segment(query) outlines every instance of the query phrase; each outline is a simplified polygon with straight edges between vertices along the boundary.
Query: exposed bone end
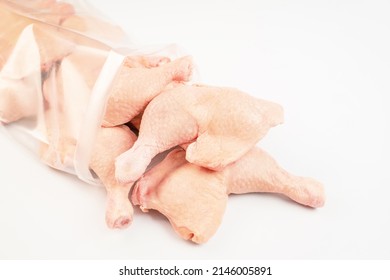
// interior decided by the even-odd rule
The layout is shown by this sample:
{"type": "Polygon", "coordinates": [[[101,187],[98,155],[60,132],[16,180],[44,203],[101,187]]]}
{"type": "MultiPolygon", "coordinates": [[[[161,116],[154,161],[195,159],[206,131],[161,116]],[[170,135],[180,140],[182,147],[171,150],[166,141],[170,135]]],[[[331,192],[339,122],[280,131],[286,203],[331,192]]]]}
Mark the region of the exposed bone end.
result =
{"type": "Polygon", "coordinates": [[[124,229],[128,227],[132,222],[132,217],[126,216],[121,216],[111,223],[110,219],[109,221],[108,219],[107,222],[108,226],[112,229],[124,229]]]}
{"type": "Polygon", "coordinates": [[[190,80],[192,76],[194,67],[193,62],[193,60],[191,56],[186,56],[180,58],[176,60],[171,63],[164,64],[163,66],[170,67],[174,67],[172,68],[173,72],[173,80],[178,81],[182,81],[186,82],[190,80]]]}
{"type": "Polygon", "coordinates": [[[106,222],[108,227],[114,229],[123,229],[127,227],[132,223],[133,217],[133,208],[128,198],[128,191],[124,189],[119,189],[113,190],[108,193],[108,197],[106,215],[106,222]]]}
{"type": "Polygon", "coordinates": [[[324,206],[325,202],[325,195],[324,186],[319,182],[311,178],[299,177],[297,179],[297,183],[300,187],[289,193],[289,197],[297,202],[310,207],[317,208],[324,206]]]}

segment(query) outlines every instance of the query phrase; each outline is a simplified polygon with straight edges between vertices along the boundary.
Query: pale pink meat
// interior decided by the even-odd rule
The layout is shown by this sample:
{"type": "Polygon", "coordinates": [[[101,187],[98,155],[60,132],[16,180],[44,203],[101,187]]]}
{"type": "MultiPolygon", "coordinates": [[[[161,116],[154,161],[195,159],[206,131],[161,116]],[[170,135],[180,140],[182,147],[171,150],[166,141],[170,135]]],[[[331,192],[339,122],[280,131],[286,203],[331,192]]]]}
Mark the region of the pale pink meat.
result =
{"type": "Polygon", "coordinates": [[[298,203],[312,207],[319,207],[323,206],[325,198],[323,187],[320,183],[310,178],[293,176],[281,168],[269,155],[259,148],[253,148],[236,162],[228,166],[222,171],[214,171],[189,163],[185,158],[185,151],[181,149],[172,150],[163,161],[148,172],[136,183],[132,195],[132,200],[135,205],[139,205],[145,213],[149,209],[155,209],[167,217],[174,229],[182,238],[191,240],[196,243],[203,243],[209,240],[216,232],[222,220],[229,194],[233,193],[238,194],[257,192],[279,193],[287,196],[298,203]]]}
{"type": "MultiPolygon", "coordinates": [[[[31,24],[38,26],[42,26],[42,24],[32,19],[17,14],[11,11],[10,8],[17,12],[29,14],[43,20],[47,17],[49,17],[47,22],[57,25],[64,19],[74,14],[74,10],[72,6],[66,3],[58,3],[55,1],[19,1],[14,3],[7,1],[0,1],[0,69],[3,67],[11,53],[21,33],[25,27],[31,24]]],[[[53,41],[54,28],[47,28],[46,24],[46,34],[37,34],[38,37],[43,37],[39,35],[48,36],[47,41],[42,41],[44,44],[51,43],[48,55],[43,55],[43,57],[49,57],[48,60],[43,59],[43,63],[51,61],[56,57],[60,57],[58,54],[63,52],[63,48],[68,47],[67,43],[63,46],[53,41]],[[56,55],[50,55],[50,53],[56,53],[56,55]]],[[[47,48],[47,46],[40,46],[47,48]]]]}
{"type": "Polygon", "coordinates": [[[232,88],[224,88],[194,85],[182,85],[175,87],[160,94],[151,101],[145,110],[143,115],[138,139],[132,148],[120,156],[116,162],[116,175],[118,180],[129,183],[134,183],[144,172],[154,156],[177,145],[181,145],[189,143],[186,154],[186,159],[192,163],[215,170],[219,170],[238,159],[253,147],[268,131],[272,127],[283,122],[283,109],[275,103],[255,98],[249,95],[232,88]]]}
{"type": "Polygon", "coordinates": [[[73,157],[83,118],[88,105],[92,88],[99,74],[101,68],[106,58],[105,52],[91,51],[87,48],[83,47],[76,47],[70,55],[61,60],[61,64],[53,68],[49,75],[44,80],[42,89],[45,107],[44,110],[44,120],[45,124],[40,127],[44,127],[48,142],[41,145],[40,156],[45,163],[55,168],[73,166],[73,157]]]}
{"type": "Polygon", "coordinates": [[[239,160],[227,167],[224,171],[227,181],[226,185],[228,194],[240,194],[256,192],[266,192],[283,194],[293,200],[300,204],[315,208],[322,207],[325,201],[325,197],[323,185],[319,182],[311,178],[307,177],[296,176],[291,174],[279,166],[275,160],[266,152],[259,148],[253,148],[239,160]]]}
{"type": "Polygon", "coordinates": [[[166,61],[163,59],[155,61],[153,59],[149,66],[159,66],[159,67],[128,67],[127,65],[133,66],[144,65],[143,61],[126,61],[122,70],[111,91],[107,104],[106,113],[102,125],[108,127],[126,123],[130,121],[144,110],[147,104],[155,97],[163,91],[165,87],[175,81],[188,81],[192,73],[192,59],[189,57],[183,57],[171,62],[163,63],[160,67],[160,63],[166,61]]]}
{"type": "MultiPolygon", "coordinates": [[[[99,70],[104,62],[105,56],[98,52],[88,53],[88,49],[76,48],[70,55],[63,59],[60,67],[53,70],[45,82],[43,89],[47,107],[45,111],[45,125],[48,142],[41,145],[40,157],[47,164],[55,168],[64,169],[73,166],[73,159],[77,143],[77,136],[81,128],[81,121],[89,101],[89,94],[99,73],[99,70]]],[[[107,225],[111,228],[123,228],[131,224],[133,212],[128,196],[132,184],[117,182],[114,176],[114,159],[122,153],[131,148],[135,140],[135,136],[126,126],[102,128],[97,139],[97,147],[93,153],[90,167],[98,176],[106,187],[108,198],[106,216],[107,225]]],[[[155,67],[156,61],[166,61],[166,58],[158,57],[148,57],[136,56],[126,58],[126,64],[133,60],[133,66],[142,67],[155,67]]],[[[127,66],[123,66],[122,71],[126,71],[127,66]]]]}
{"type": "MultiPolygon", "coordinates": [[[[252,192],[269,192],[282,194],[301,204],[313,207],[323,206],[325,197],[322,184],[310,178],[293,176],[281,168],[267,153],[253,146],[266,135],[270,128],[283,122],[283,109],[278,104],[255,98],[236,89],[186,84],[191,78],[194,66],[191,57],[187,56],[172,60],[162,56],[135,55],[126,57],[108,95],[105,113],[95,143],[90,143],[93,149],[89,167],[100,179],[107,191],[106,222],[110,228],[124,228],[131,224],[133,217],[133,207],[128,197],[133,184],[132,201],[144,211],[155,209],[167,217],[177,233],[185,239],[198,243],[204,243],[214,235],[222,221],[229,194],[238,194],[252,192]],[[175,147],[162,162],[144,174],[154,156],[175,147]],[[124,124],[129,122],[139,130],[139,138],[124,124]]],[[[72,5],[54,0],[10,1],[0,1],[0,121],[6,124],[31,116],[36,117],[36,127],[45,137],[39,151],[40,158],[50,166],[63,170],[74,168],[75,151],[87,107],[90,101],[90,95],[110,50],[103,40],[120,40],[125,35],[120,28],[96,18],[76,15],[72,5]],[[7,10],[10,5],[14,11],[31,15],[34,19],[23,17],[7,10]],[[102,42],[93,38],[102,38],[102,42]]]]}
{"type": "Polygon", "coordinates": [[[148,172],[138,181],[134,187],[132,194],[132,201],[134,205],[140,205],[142,210],[146,212],[150,208],[158,211],[167,217],[174,229],[182,238],[191,240],[197,243],[204,243],[216,232],[222,220],[227,201],[226,187],[224,185],[224,178],[220,172],[213,171],[188,163],[185,158],[185,152],[180,149],[174,149],[163,161],[148,172]]]}
{"type": "Polygon", "coordinates": [[[41,75],[40,70],[44,73],[50,70],[54,64],[62,59],[71,53],[75,45],[62,37],[61,34],[52,29],[39,24],[35,24],[32,29],[32,35],[33,41],[29,42],[21,38],[12,54],[13,60],[8,62],[13,65],[6,64],[0,72],[0,118],[2,122],[7,123],[13,122],[25,117],[28,117],[36,114],[38,98],[41,75]],[[37,53],[30,52],[36,43],[37,53]],[[34,55],[40,57],[29,57],[29,55],[34,55]],[[33,64],[37,61],[37,65],[33,64]]]}
{"type": "Polygon", "coordinates": [[[115,179],[115,158],[124,151],[131,148],[137,137],[130,130],[127,126],[117,126],[119,127],[105,128],[101,128],[99,132],[93,152],[90,164],[91,169],[99,176],[107,191],[106,223],[111,228],[124,228],[131,224],[133,217],[133,208],[128,198],[131,185],[122,184],[115,179]]]}
{"type": "MultiPolygon", "coordinates": [[[[74,49],[74,44],[68,40],[59,32],[55,28],[13,13],[7,8],[10,2],[0,1],[0,84],[0,120],[4,123],[8,123],[16,121],[22,118],[31,116],[35,114],[37,109],[37,98],[39,87],[40,71],[44,72],[49,71],[53,64],[59,61],[70,53],[74,49]],[[32,26],[30,33],[24,29],[30,25],[32,26]],[[33,50],[36,45],[37,54],[33,50]],[[38,65],[34,65],[35,61],[38,61],[38,65]]],[[[65,5],[52,1],[30,1],[26,10],[42,6],[46,7],[53,6],[53,9],[59,9],[53,17],[62,17],[71,12],[68,11],[63,13],[59,7],[63,7],[65,5]]],[[[17,10],[23,9],[19,6],[13,8],[17,10]]]]}

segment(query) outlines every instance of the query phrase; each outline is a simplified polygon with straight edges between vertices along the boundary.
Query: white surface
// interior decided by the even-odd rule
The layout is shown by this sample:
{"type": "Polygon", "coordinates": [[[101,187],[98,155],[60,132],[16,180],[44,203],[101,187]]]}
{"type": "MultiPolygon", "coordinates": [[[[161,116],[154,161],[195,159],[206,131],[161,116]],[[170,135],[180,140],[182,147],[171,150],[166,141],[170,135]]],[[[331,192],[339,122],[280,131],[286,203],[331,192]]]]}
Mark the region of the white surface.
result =
{"type": "Polygon", "coordinates": [[[162,216],[136,212],[134,224],[125,231],[112,231],[106,228],[104,221],[105,199],[104,190],[86,184],[73,177],[54,171],[43,165],[27,151],[2,133],[0,137],[0,258],[181,258],[238,258],[289,259],[390,258],[390,194],[389,149],[390,131],[389,116],[390,72],[389,1],[172,1],[111,1],[93,1],[95,5],[124,27],[136,41],[145,44],[161,44],[178,43],[195,57],[204,83],[237,87],[259,97],[279,102],[285,109],[285,124],[273,129],[260,145],[273,155],[283,167],[295,174],[314,177],[325,184],[327,196],[326,207],[315,210],[303,207],[278,196],[258,194],[231,197],[220,230],[206,245],[197,246],[180,239],[162,216]]]}

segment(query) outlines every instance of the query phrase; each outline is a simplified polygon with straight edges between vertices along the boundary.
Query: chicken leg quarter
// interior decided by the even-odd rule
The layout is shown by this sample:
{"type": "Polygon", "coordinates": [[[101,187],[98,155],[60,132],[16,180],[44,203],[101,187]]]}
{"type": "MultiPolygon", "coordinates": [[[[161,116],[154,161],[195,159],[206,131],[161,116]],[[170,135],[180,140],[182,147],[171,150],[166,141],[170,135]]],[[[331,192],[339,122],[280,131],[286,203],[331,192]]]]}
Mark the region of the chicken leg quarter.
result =
{"type": "Polygon", "coordinates": [[[185,152],[180,149],[175,149],[159,164],[145,174],[135,185],[132,195],[132,201],[134,205],[140,205],[142,210],[155,209],[167,217],[174,229],[182,238],[191,240],[197,243],[204,243],[214,235],[220,225],[226,206],[228,195],[232,193],[239,194],[255,192],[262,192],[279,193],[287,196],[298,203],[312,207],[321,207],[324,203],[325,197],[322,184],[310,178],[293,176],[281,168],[274,159],[262,150],[255,147],[236,162],[228,166],[222,171],[213,171],[191,164],[185,160],[185,152]]]}
{"type": "Polygon", "coordinates": [[[220,170],[238,159],[251,149],[268,131],[272,127],[283,122],[283,109],[275,103],[252,97],[235,89],[204,86],[194,85],[196,86],[181,85],[162,93],[153,99],[145,109],[141,123],[138,140],[131,149],[118,157],[116,161],[116,176],[119,181],[133,183],[144,173],[148,165],[154,156],[177,145],[189,144],[186,154],[186,159],[190,162],[214,170],[220,170]]]}
{"type": "Polygon", "coordinates": [[[137,63],[135,68],[129,66],[133,66],[134,62],[127,60],[120,74],[111,91],[107,104],[106,113],[103,122],[103,126],[108,127],[126,123],[130,121],[144,110],[147,104],[165,88],[169,84],[174,81],[188,81],[192,73],[192,59],[189,57],[183,57],[154,68],[139,67],[137,63]]]}

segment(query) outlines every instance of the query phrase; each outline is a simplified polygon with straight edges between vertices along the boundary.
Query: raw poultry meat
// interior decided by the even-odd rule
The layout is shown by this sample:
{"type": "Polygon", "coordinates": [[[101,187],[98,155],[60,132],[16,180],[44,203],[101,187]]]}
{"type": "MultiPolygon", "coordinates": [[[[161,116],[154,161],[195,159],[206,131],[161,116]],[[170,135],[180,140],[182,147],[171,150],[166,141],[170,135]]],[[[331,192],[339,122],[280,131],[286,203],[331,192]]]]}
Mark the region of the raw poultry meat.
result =
{"type": "Polygon", "coordinates": [[[209,170],[187,162],[185,158],[185,151],[179,149],[175,149],[159,164],[146,173],[135,185],[133,189],[131,198],[134,205],[140,205],[141,209],[146,212],[150,209],[157,210],[168,218],[175,231],[184,239],[190,239],[198,243],[203,243],[216,232],[222,220],[227,201],[226,187],[223,184],[223,178],[222,173],[209,170]]]}
{"type": "MultiPolygon", "coordinates": [[[[101,68],[105,61],[106,55],[104,51],[100,52],[96,50],[92,52],[86,47],[78,46],[70,55],[61,60],[61,64],[55,64],[43,82],[42,90],[42,94],[44,98],[44,116],[41,123],[37,123],[42,129],[46,138],[40,145],[39,156],[44,163],[52,167],[60,170],[69,171],[73,170],[76,147],[79,135],[81,130],[82,120],[88,104],[92,87],[97,78],[101,68]]],[[[91,155],[90,167],[101,180],[107,191],[109,201],[115,192],[115,185],[114,180],[110,179],[110,157],[110,153],[115,153],[121,146],[126,147],[131,147],[135,136],[129,131],[127,127],[118,127],[105,130],[100,130],[97,136],[95,146],[91,155]],[[108,139],[119,145],[107,145],[108,139]],[[105,162],[105,168],[101,162],[105,162]],[[101,148],[105,145],[105,149],[101,148]]],[[[109,219],[108,210],[105,220],[109,219]]],[[[107,201],[107,210],[110,207],[107,201]]]]}
{"type": "Polygon", "coordinates": [[[68,54],[68,44],[64,43],[62,36],[58,36],[58,32],[56,28],[27,17],[21,15],[16,13],[28,13],[36,18],[40,20],[44,20],[45,15],[49,15],[51,20],[47,21],[54,24],[59,24],[61,21],[74,13],[73,7],[66,3],[60,3],[53,1],[22,1],[17,1],[17,3],[9,1],[0,1],[0,70],[1,70],[14,48],[18,40],[20,40],[20,36],[24,29],[31,24],[34,24],[34,33],[39,38],[37,41],[41,49],[42,61],[43,64],[55,61],[63,57],[64,51],[68,54]],[[50,9],[47,13],[42,8],[50,9]]]}
{"type": "MultiPolygon", "coordinates": [[[[11,123],[25,117],[35,116],[37,126],[47,138],[40,145],[39,154],[43,162],[55,168],[66,171],[71,170],[74,163],[74,156],[83,118],[88,105],[91,91],[105,62],[109,48],[103,44],[71,32],[50,26],[9,13],[11,19],[19,20],[21,28],[11,36],[5,36],[6,40],[15,38],[16,44],[12,49],[11,55],[7,55],[7,64],[1,69],[0,80],[0,118],[3,123],[11,123]],[[43,110],[43,116],[39,115],[43,110]]],[[[163,56],[152,56],[137,55],[126,57],[116,82],[111,92],[109,105],[106,111],[108,116],[113,116],[110,110],[119,111],[119,104],[115,104],[115,100],[123,98],[132,105],[134,117],[140,114],[150,99],[171,83],[185,81],[191,76],[192,66],[192,58],[186,57],[173,61],[163,56]],[[155,81],[152,87],[144,81],[155,81]]],[[[93,151],[90,166],[106,187],[108,196],[106,220],[109,227],[120,228],[127,226],[132,220],[132,208],[128,195],[131,186],[117,182],[113,178],[114,168],[113,159],[130,148],[135,140],[135,135],[124,127],[100,128],[97,144],[100,148],[93,151]],[[117,144],[104,149],[100,143],[109,140],[117,144]],[[123,135],[127,135],[127,143],[124,139],[123,135]]],[[[72,21],[64,21],[66,28],[83,31],[83,19],[72,17],[72,21]]],[[[110,118],[119,125],[132,119],[130,112],[121,111],[125,115],[120,122],[113,117],[110,118]]],[[[36,1],[24,9],[31,11],[34,5],[52,5],[57,2],[36,1]]],[[[2,11],[8,15],[8,10],[2,11]]],[[[111,26],[106,26],[109,31],[111,26]]]]}
{"type": "MultiPolygon", "coordinates": [[[[79,120],[83,118],[89,99],[89,95],[105,59],[104,52],[90,52],[88,48],[77,47],[70,55],[63,59],[60,66],[53,68],[50,74],[44,83],[43,91],[47,105],[45,112],[45,125],[48,142],[41,145],[40,154],[41,159],[48,165],[58,169],[65,170],[73,166],[74,156],[81,124],[79,120]]],[[[121,228],[129,225],[132,219],[132,207],[128,197],[131,185],[117,182],[113,177],[108,180],[104,179],[93,167],[96,163],[91,162],[91,167],[102,181],[107,190],[108,197],[106,219],[108,226],[112,228],[121,228]]],[[[185,58],[162,65],[158,71],[152,71],[151,67],[158,67],[159,63],[164,63],[168,59],[164,57],[157,57],[131,56],[125,58],[125,62],[118,76],[118,81],[126,81],[120,77],[124,76],[129,79],[134,79],[129,73],[137,68],[128,68],[128,64],[148,71],[143,72],[142,79],[152,79],[162,77],[163,81],[162,86],[173,81],[168,79],[169,73],[176,73],[181,71],[181,65],[185,66],[183,70],[187,72],[189,59],[185,58]]],[[[103,149],[93,150],[92,159],[102,159],[107,168],[114,170],[114,159],[133,145],[123,145],[120,136],[118,141],[116,134],[112,133],[111,138],[107,136],[110,132],[115,132],[115,127],[106,130],[102,126],[101,131],[108,131],[104,135],[112,142],[120,153],[109,153],[103,149]],[[102,155],[106,156],[112,155],[112,160],[108,161],[102,155]]],[[[137,79],[131,82],[124,82],[121,89],[126,95],[127,101],[137,105],[137,110],[142,111],[148,100],[148,95],[143,96],[147,91],[137,93],[134,99],[130,94],[135,86],[137,89],[137,79]]],[[[113,96],[118,92],[114,85],[113,96]]],[[[109,108],[105,111],[115,110],[115,107],[109,108]]],[[[100,162],[98,166],[103,166],[100,162]]]]}
{"type": "MultiPolygon", "coordinates": [[[[41,156],[50,166],[56,167],[57,155],[60,154],[60,164],[69,165],[71,164],[66,162],[68,158],[72,158],[77,140],[77,136],[81,128],[81,123],[79,120],[83,118],[89,101],[91,91],[106,57],[104,51],[99,52],[97,51],[91,52],[88,48],[82,47],[76,47],[71,54],[62,60],[61,66],[53,68],[45,81],[43,85],[43,95],[46,103],[45,114],[45,126],[47,130],[48,140],[49,147],[44,146],[41,156]]],[[[127,102],[137,106],[137,110],[142,111],[146,105],[149,97],[147,95],[143,97],[142,93],[147,93],[147,91],[142,91],[143,83],[137,84],[137,79],[129,85],[142,90],[132,96],[131,92],[132,88],[127,88],[127,83],[122,83],[121,90],[127,94],[127,102]]],[[[130,68],[126,66],[131,59],[138,62],[132,65],[145,69],[157,61],[167,60],[161,57],[146,57],[136,56],[134,57],[126,57],[126,63],[118,75],[118,81],[124,81],[124,77],[131,78],[128,73],[136,68],[130,68]]],[[[167,65],[168,70],[164,68],[160,69],[156,72],[152,72],[151,78],[163,76],[167,84],[173,80],[167,80],[164,71],[175,71],[175,61],[167,65]]],[[[106,109],[106,114],[113,115],[120,110],[121,104],[113,104],[106,109]]],[[[147,80],[149,72],[144,72],[144,76],[138,76],[147,80]]],[[[116,87],[114,84],[113,94],[115,99],[116,87]]]]}
{"type": "Polygon", "coordinates": [[[88,47],[77,46],[70,55],[64,58],[59,65],[54,66],[43,82],[42,93],[44,100],[44,124],[39,124],[44,130],[47,140],[41,145],[40,154],[41,159],[47,164],[55,168],[64,170],[68,167],[73,166],[73,157],[76,147],[78,136],[80,132],[82,123],[80,120],[83,118],[90,99],[90,94],[93,86],[99,74],[101,68],[106,58],[106,52],[94,50],[92,53],[88,47]]]}
{"type": "Polygon", "coordinates": [[[90,163],[91,168],[98,176],[107,190],[106,223],[111,228],[123,228],[128,226],[132,222],[133,212],[133,208],[131,203],[128,198],[131,185],[126,185],[122,184],[115,179],[115,158],[124,151],[130,148],[136,140],[136,136],[128,127],[124,125],[110,128],[100,128],[90,163]]]}
{"type": "Polygon", "coordinates": [[[177,145],[189,144],[187,148],[186,158],[189,162],[218,171],[238,159],[254,146],[268,131],[272,127],[283,122],[283,110],[279,104],[255,98],[249,95],[232,88],[223,88],[200,85],[179,85],[162,93],[153,99],[145,110],[143,115],[138,138],[132,149],[119,156],[116,162],[116,175],[118,180],[127,183],[133,183],[141,177],[154,156],[177,145]]]}
{"type": "MultiPolygon", "coordinates": [[[[172,60],[166,56],[140,55],[126,56],[107,94],[107,101],[102,122],[96,119],[97,137],[89,143],[92,151],[86,162],[92,172],[99,177],[107,192],[106,221],[109,228],[126,228],[133,220],[133,208],[128,196],[131,188],[135,185],[131,199],[144,210],[155,209],[167,216],[175,229],[183,238],[199,243],[205,242],[218,230],[230,193],[265,192],[281,193],[302,204],[313,207],[321,207],[324,202],[323,185],[312,179],[293,176],[281,169],[271,157],[261,150],[253,147],[265,136],[269,129],[283,121],[283,109],[275,103],[255,98],[236,89],[201,85],[189,85],[193,70],[192,58],[188,56],[172,60]],[[165,160],[144,174],[152,159],[158,154],[177,146],[182,146],[169,153],[165,160]],[[128,127],[129,123],[139,131],[139,139],[128,127]]],[[[109,53],[115,51],[105,42],[118,43],[124,36],[124,32],[118,27],[93,16],[77,14],[70,4],[53,0],[13,1],[0,1],[0,124],[8,124],[27,117],[33,117],[35,129],[41,133],[39,154],[43,162],[55,168],[71,172],[77,162],[76,154],[83,123],[92,93],[109,53]]]]}
{"type": "Polygon", "coordinates": [[[132,193],[132,201],[135,205],[139,205],[144,212],[150,209],[157,210],[168,218],[174,229],[182,238],[191,240],[196,243],[203,243],[209,240],[216,232],[222,220],[229,194],[240,194],[256,192],[265,192],[282,194],[301,204],[313,207],[323,207],[325,197],[323,187],[320,183],[310,178],[294,176],[282,169],[273,158],[259,148],[253,148],[237,161],[229,165],[223,171],[214,171],[189,163],[185,158],[185,151],[179,148],[171,151],[163,161],[145,174],[136,184],[132,193]]]}
{"type": "MultiPolygon", "coordinates": [[[[69,4],[50,0],[42,1],[32,1],[0,2],[0,70],[4,68],[0,75],[0,93],[2,97],[0,101],[0,120],[5,123],[16,121],[24,117],[29,117],[35,114],[37,109],[37,96],[40,90],[34,82],[40,79],[41,71],[43,75],[51,70],[54,65],[73,52],[75,48],[80,46],[89,47],[89,53],[98,50],[109,50],[108,47],[96,41],[86,39],[82,36],[55,27],[63,22],[64,27],[80,32],[84,31],[87,20],[83,21],[79,16],[76,22],[73,7],[69,4]],[[16,13],[27,13],[36,19],[54,24],[52,26],[18,14],[16,13]],[[38,56],[40,66],[33,65],[38,56]],[[34,45],[36,45],[38,52],[34,54],[34,45]],[[6,26],[12,21],[12,27],[6,26]],[[8,68],[6,64],[8,60],[8,68]]],[[[108,32],[112,29],[110,24],[101,21],[99,28],[105,26],[108,32]]],[[[86,75],[96,80],[96,72],[86,75]]],[[[97,64],[93,59],[88,59],[88,64],[97,64]]],[[[88,18],[88,20],[97,23],[99,19],[88,18]]],[[[90,70],[89,66],[81,69],[90,70]]]]}
{"type": "Polygon", "coordinates": [[[0,100],[0,119],[6,123],[12,122],[24,117],[28,117],[34,114],[37,108],[37,96],[39,91],[39,87],[36,82],[41,80],[41,71],[44,73],[49,71],[54,64],[62,59],[70,53],[75,47],[73,43],[66,40],[56,31],[39,24],[35,24],[29,29],[24,30],[17,42],[7,62],[1,70],[0,75],[1,86],[0,93],[3,96],[0,100]]]}
{"type": "Polygon", "coordinates": [[[185,82],[190,79],[192,72],[192,59],[189,57],[183,57],[168,63],[165,58],[155,61],[151,60],[146,62],[148,67],[128,67],[128,65],[133,66],[144,65],[145,61],[133,60],[127,59],[123,68],[111,91],[107,104],[106,113],[103,122],[103,126],[113,126],[126,123],[130,121],[144,110],[147,104],[155,97],[163,91],[163,89],[173,82],[185,82]]]}
{"type": "MultiPolygon", "coordinates": [[[[74,49],[75,44],[65,38],[65,36],[53,27],[16,14],[6,9],[4,3],[0,1],[0,14],[2,19],[0,22],[0,32],[4,32],[0,38],[0,116],[0,120],[4,123],[9,123],[36,114],[37,108],[37,97],[39,90],[39,83],[42,73],[48,72],[52,66],[70,53],[74,49]],[[11,22],[13,24],[11,28],[6,28],[5,24],[11,22]]],[[[61,17],[65,15],[58,12],[57,16],[61,17]]],[[[35,5],[39,1],[32,1],[35,5]]]]}

